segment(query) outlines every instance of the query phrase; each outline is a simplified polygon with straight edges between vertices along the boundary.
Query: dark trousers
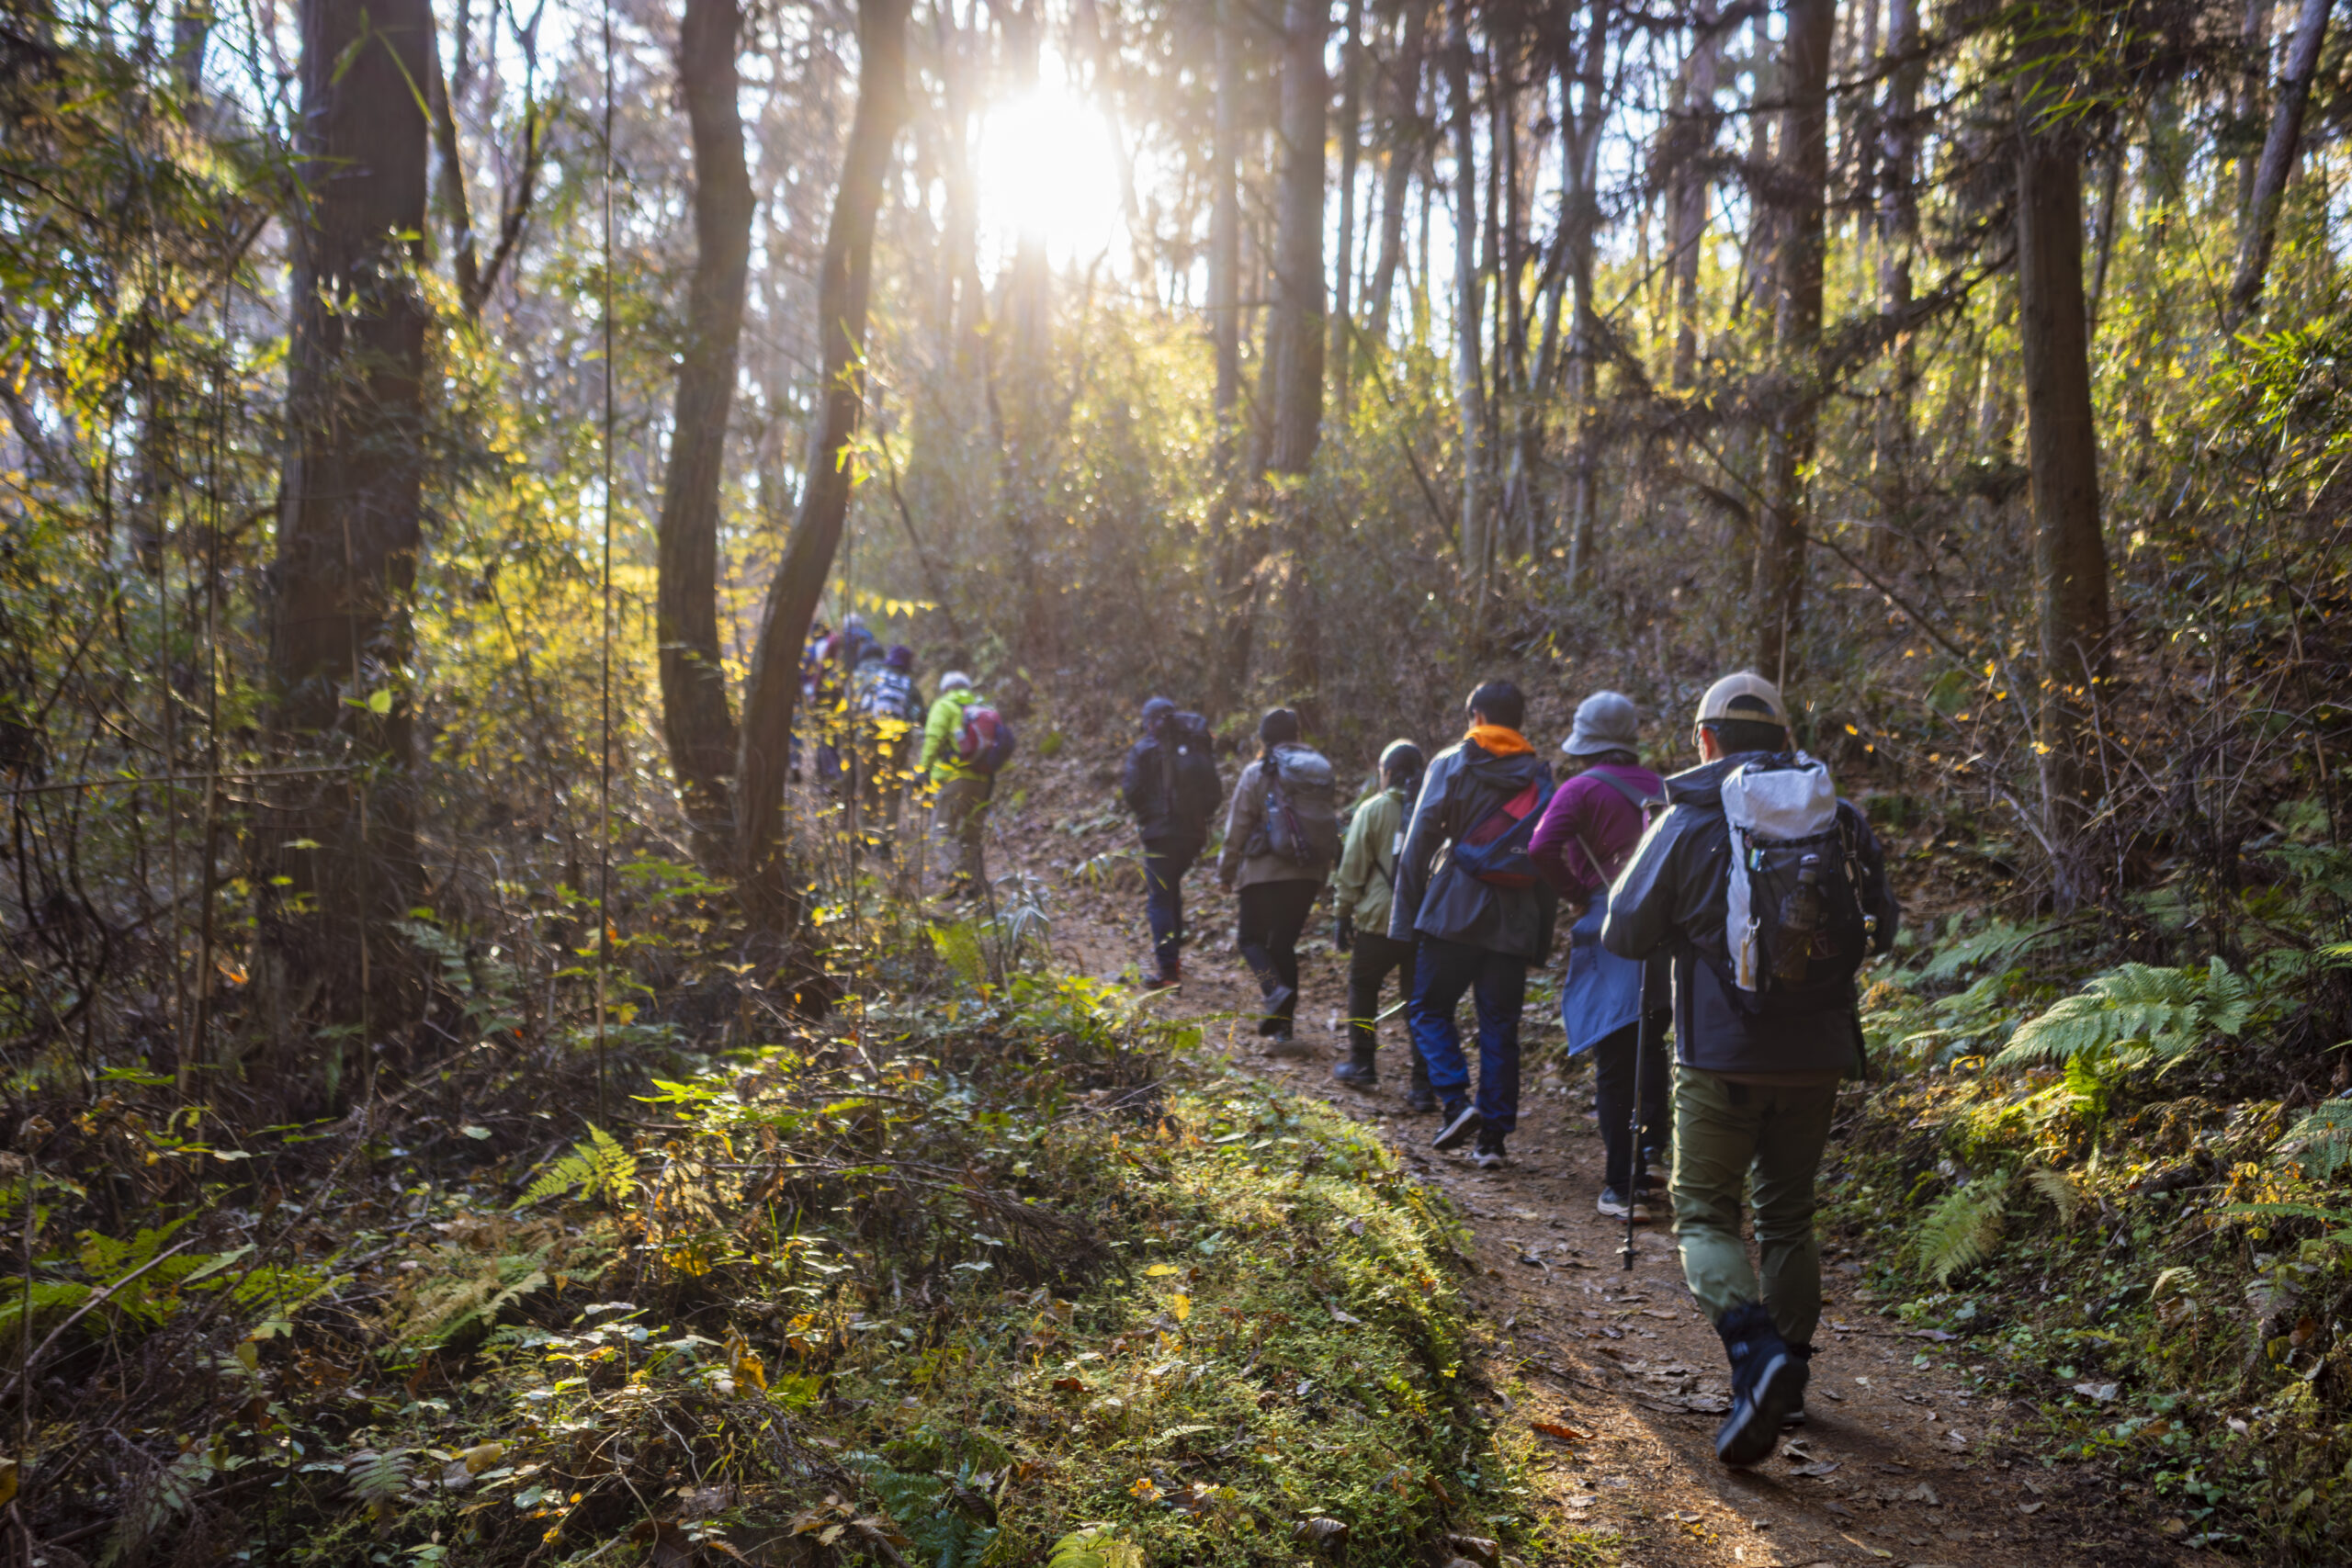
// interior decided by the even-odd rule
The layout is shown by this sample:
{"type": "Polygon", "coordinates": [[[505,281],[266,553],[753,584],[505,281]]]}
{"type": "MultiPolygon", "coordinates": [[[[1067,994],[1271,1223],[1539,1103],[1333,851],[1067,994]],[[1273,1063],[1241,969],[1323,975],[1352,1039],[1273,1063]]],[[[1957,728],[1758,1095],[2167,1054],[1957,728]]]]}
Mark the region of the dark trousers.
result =
{"type": "Polygon", "coordinates": [[[1278,987],[1288,987],[1293,996],[1282,1008],[1269,1010],[1261,1028],[1265,1032],[1287,1036],[1295,1009],[1299,972],[1295,947],[1321,886],[1320,881],[1295,880],[1250,885],[1238,890],[1238,943],[1242,956],[1258,979],[1262,995],[1270,998],[1278,987]]]}
{"type": "Polygon", "coordinates": [[[1174,976],[1178,967],[1184,931],[1182,882],[1203,848],[1200,840],[1189,839],[1148,839],[1143,841],[1147,911],[1159,974],[1163,978],[1174,976]]]}
{"type": "Polygon", "coordinates": [[[1666,1043],[1672,1015],[1660,1010],[1641,1022],[1616,1030],[1591,1046],[1596,1076],[1598,1117],[1605,1151],[1604,1184],[1623,1196],[1647,1183],[1632,1168],[1631,1123],[1634,1089],[1636,1033],[1642,1034],[1640,1077],[1642,1134],[1640,1146],[1645,1155],[1666,1148],[1668,1139],[1668,1111],[1672,1072],[1666,1043]]]}
{"type": "Polygon", "coordinates": [[[1465,1097],[1471,1077],[1454,1013],[1465,991],[1475,998],[1479,1054],[1476,1102],[1485,1129],[1507,1134],[1515,1128],[1520,1083],[1520,1017],[1524,1006],[1527,960],[1472,945],[1423,936],[1416,962],[1414,997],[1408,1010],[1413,1041],[1427,1062],[1430,1084],[1447,1106],[1465,1097]]]}
{"type": "Polygon", "coordinates": [[[1348,978],[1348,1024],[1351,1047],[1368,1050],[1376,1045],[1376,1020],[1381,1010],[1382,991],[1389,974],[1397,974],[1399,999],[1409,999],[1413,990],[1416,944],[1371,931],[1358,931],[1354,936],[1348,978]]]}

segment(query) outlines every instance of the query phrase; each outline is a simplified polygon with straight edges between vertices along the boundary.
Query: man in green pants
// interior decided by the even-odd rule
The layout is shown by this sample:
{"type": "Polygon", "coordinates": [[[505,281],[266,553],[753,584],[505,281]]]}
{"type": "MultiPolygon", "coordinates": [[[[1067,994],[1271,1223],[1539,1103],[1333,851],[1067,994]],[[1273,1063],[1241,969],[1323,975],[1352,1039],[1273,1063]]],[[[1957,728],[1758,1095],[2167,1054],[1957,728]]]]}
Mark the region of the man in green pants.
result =
{"type": "Polygon", "coordinates": [[[1677,1048],[1671,1197],[1686,1282],[1722,1336],[1733,1372],[1734,1404],[1715,1439],[1726,1464],[1749,1465],[1770,1454],[1782,1424],[1800,1416],[1821,1302],[1814,1184],[1842,1077],[1860,1071],[1862,1057],[1854,977],[1865,958],[1892,947],[1900,914],[1885,878],[1883,852],[1860,811],[1837,795],[1825,766],[1790,747],[1786,714],[1774,686],[1745,672],[1718,681],[1701,701],[1696,736],[1702,764],[1665,781],[1668,806],[1612,888],[1601,941],[1608,952],[1639,961],[1662,947],[1671,955],[1677,1048]],[[1743,1186],[1751,1191],[1761,1269],[1751,1267],[1740,1234],[1743,1186]]]}

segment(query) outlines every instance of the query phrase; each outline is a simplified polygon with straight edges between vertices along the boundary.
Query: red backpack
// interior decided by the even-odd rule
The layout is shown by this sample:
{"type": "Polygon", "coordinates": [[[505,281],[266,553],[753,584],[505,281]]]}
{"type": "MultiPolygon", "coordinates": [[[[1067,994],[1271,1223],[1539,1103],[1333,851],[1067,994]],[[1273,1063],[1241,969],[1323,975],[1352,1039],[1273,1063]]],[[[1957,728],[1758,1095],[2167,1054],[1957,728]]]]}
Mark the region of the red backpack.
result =
{"type": "Polygon", "coordinates": [[[995,708],[983,702],[975,702],[963,708],[962,725],[956,741],[957,762],[984,776],[994,776],[1010,760],[1018,743],[1012,726],[995,708]]]}
{"type": "Polygon", "coordinates": [[[1548,774],[1540,774],[1517,794],[1499,804],[1453,847],[1451,864],[1476,879],[1502,889],[1527,889],[1535,886],[1539,877],[1528,852],[1533,830],[1554,790],[1548,774]]]}

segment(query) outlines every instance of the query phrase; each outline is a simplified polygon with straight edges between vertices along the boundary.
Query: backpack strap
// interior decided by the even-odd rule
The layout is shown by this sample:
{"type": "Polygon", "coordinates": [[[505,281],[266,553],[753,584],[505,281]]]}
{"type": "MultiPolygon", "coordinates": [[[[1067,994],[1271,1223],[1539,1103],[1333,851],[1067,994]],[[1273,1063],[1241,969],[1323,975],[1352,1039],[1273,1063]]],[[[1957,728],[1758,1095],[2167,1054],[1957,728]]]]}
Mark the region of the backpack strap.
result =
{"type": "Polygon", "coordinates": [[[1642,815],[1646,825],[1651,806],[1657,803],[1657,797],[1645,795],[1619,777],[1597,767],[1588,770],[1588,776],[1594,776],[1618,793],[1642,815]]]}

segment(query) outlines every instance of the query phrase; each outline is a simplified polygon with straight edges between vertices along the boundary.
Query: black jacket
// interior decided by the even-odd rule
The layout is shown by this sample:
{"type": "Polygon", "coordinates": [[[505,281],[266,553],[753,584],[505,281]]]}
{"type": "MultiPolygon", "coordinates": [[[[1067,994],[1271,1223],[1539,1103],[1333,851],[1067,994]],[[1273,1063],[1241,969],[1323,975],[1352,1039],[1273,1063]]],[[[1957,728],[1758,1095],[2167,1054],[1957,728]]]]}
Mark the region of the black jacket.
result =
{"type": "Polygon", "coordinates": [[[1435,855],[1540,777],[1549,778],[1549,765],[1531,751],[1498,757],[1467,739],[1440,753],[1429,765],[1398,860],[1387,935],[1396,940],[1413,941],[1417,935],[1467,944],[1540,964],[1549,956],[1558,895],[1541,880],[1527,889],[1500,888],[1457,871],[1450,862],[1431,872],[1435,855]]]}
{"type": "MultiPolygon", "coordinates": [[[[1725,977],[1730,957],[1724,936],[1732,840],[1721,802],[1721,783],[1736,767],[1770,755],[1752,751],[1721,759],[1666,780],[1668,808],[1653,825],[1611,890],[1601,945],[1621,957],[1640,960],[1663,948],[1672,957],[1678,1060],[1697,1069],[1733,1073],[1860,1072],[1861,1042],[1857,1010],[1851,1003],[1839,1010],[1795,1016],[1756,1016],[1739,1006],[1725,977]]],[[[1890,951],[1898,929],[1899,908],[1886,879],[1883,850],[1858,807],[1841,798],[1837,810],[1854,838],[1864,911],[1877,917],[1876,951],[1890,951]]]]}

